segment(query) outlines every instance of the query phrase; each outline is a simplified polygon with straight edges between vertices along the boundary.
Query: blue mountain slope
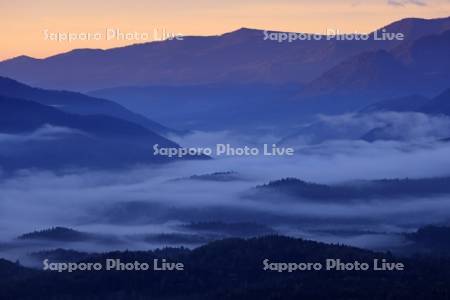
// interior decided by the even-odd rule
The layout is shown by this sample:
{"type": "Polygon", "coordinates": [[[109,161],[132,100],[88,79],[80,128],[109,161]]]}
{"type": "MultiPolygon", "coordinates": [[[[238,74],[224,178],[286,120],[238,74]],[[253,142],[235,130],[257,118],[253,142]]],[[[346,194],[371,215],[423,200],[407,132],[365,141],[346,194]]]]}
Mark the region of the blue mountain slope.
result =
{"type": "Polygon", "coordinates": [[[162,147],[180,147],[171,141],[136,124],[117,118],[101,115],[82,116],[63,112],[53,107],[47,106],[31,101],[0,96],[0,168],[7,170],[13,170],[27,168],[59,169],[67,167],[100,168],[118,168],[143,163],[159,163],[173,161],[164,157],[153,155],[153,145],[158,144],[162,147]]]}
{"type": "Polygon", "coordinates": [[[361,112],[365,113],[386,111],[405,112],[418,112],[427,114],[438,115],[450,115],[450,87],[437,95],[437,96],[430,98],[418,95],[413,95],[397,98],[377,102],[361,110],[361,112]]]}
{"type": "Polygon", "coordinates": [[[429,101],[429,98],[416,94],[414,95],[406,96],[398,98],[394,98],[381,101],[373,104],[361,110],[362,113],[367,113],[387,111],[406,112],[414,112],[418,111],[422,107],[429,101]]]}
{"type": "Polygon", "coordinates": [[[450,115],[450,88],[449,88],[436,97],[427,102],[420,110],[422,112],[430,114],[441,114],[450,115]]]}
{"type": "Polygon", "coordinates": [[[426,36],[411,42],[407,41],[391,51],[382,50],[363,53],[352,57],[332,68],[308,84],[304,88],[295,98],[307,107],[311,106],[317,111],[321,109],[329,113],[339,113],[357,110],[374,103],[381,98],[397,98],[417,94],[431,96],[448,87],[450,80],[450,30],[437,35],[426,36]]]}
{"type": "Polygon", "coordinates": [[[101,114],[123,119],[136,123],[150,130],[163,134],[173,131],[172,130],[160,124],[150,120],[143,116],[130,111],[118,104],[108,100],[86,96],[80,93],[65,91],[60,91],[48,90],[31,87],[14,80],[0,76],[0,95],[13,98],[28,99],[46,105],[56,107],[61,110],[71,113],[83,115],[101,114]]]}

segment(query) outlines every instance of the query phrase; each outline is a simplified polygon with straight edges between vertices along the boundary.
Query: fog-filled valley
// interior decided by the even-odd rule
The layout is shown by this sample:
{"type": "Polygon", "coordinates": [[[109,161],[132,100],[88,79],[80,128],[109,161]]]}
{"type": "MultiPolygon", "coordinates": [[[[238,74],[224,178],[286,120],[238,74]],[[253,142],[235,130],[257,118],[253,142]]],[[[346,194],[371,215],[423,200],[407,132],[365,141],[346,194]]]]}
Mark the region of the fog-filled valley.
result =
{"type": "MultiPolygon", "coordinates": [[[[317,40],[292,43],[275,39],[284,33],[245,28],[213,36],[189,36],[185,39],[133,44],[111,49],[78,49],[45,58],[22,56],[0,61],[0,278],[0,299],[47,299],[58,300],[85,299],[176,299],[329,299],[333,290],[339,299],[432,299],[449,299],[450,244],[450,17],[431,19],[404,18],[369,33],[366,40],[332,40],[330,36],[317,35],[317,40]],[[101,261],[110,257],[131,261],[160,259],[177,260],[187,265],[185,272],[121,273],[43,272],[43,262],[81,263],[101,261]],[[272,269],[269,259],[308,263],[333,257],[347,261],[382,260],[383,272],[355,273],[296,272],[272,269]],[[376,37],[387,29],[405,35],[405,39],[379,41],[376,37]],[[384,272],[399,265],[387,261],[401,260],[408,267],[404,273],[384,272]]],[[[285,38],[303,34],[290,32],[285,38]]]]}
{"type": "MultiPolygon", "coordinates": [[[[321,143],[296,146],[296,154],[290,157],[256,156],[248,157],[228,156],[214,157],[209,160],[178,161],[163,165],[140,165],[119,170],[62,169],[57,171],[32,169],[3,174],[1,184],[1,252],[4,257],[32,262],[28,255],[33,252],[62,248],[92,252],[125,249],[139,250],[168,246],[197,246],[220,238],[258,236],[273,233],[329,242],[337,242],[372,249],[397,250],[407,246],[409,242],[404,235],[426,225],[448,225],[450,218],[450,179],[446,179],[450,165],[448,158],[450,143],[426,135],[416,139],[367,141],[359,139],[351,140],[327,140],[321,143]],[[63,232],[54,236],[38,233],[27,238],[18,238],[23,234],[56,227],[62,227],[86,234],[72,239],[70,232],[63,232]],[[357,192],[329,190],[333,185],[338,189],[342,186],[358,188],[357,192]],[[276,181],[285,178],[299,179],[285,187],[276,181]],[[308,183],[317,185],[313,192],[308,192],[308,183]],[[412,181],[404,187],[406,178],[412,181]],[[379,192],[371,191],[377,186],[379,192]]],[[[248,136],[238,136],[225,132],[195,132],[178,138],[179,144],[213,147],[218,140],[238,147],[252,139],[248,136]]],[[[3,136],[3,144],[8,143],[8,149],[20,146],[20,136],[3,136]]],[[[413,128],[420,132],[423,120],[413,118],[413,128]]],[[[445,119],[432,130],[446,129],[445,119]]],[[[31,138],[45,138],[40,129],[31,138]]],[[[56,131],[57,135],[50,134],[50,138],[57,138],[65,131],[56,131]]]]}

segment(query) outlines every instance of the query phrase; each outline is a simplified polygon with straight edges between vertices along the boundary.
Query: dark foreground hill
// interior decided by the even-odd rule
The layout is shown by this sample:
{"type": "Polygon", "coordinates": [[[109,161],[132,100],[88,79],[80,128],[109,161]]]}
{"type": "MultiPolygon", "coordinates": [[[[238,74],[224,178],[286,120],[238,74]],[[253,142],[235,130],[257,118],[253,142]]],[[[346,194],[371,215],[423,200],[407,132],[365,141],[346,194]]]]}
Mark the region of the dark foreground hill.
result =
{"type": "Polygon", "coordinates": [[[102,262],[107,258],[119,258],[123,262],[152,262],[154,258],[183,263],[185,270],[168,272],[154,271],[99,271],[66,273],[35,271],[29,271],[6,261],[0,261],[0,274],[8,274],[0,282],[0,298],[17,300],[26,299],[281,299],[447,299],[450,292],[450,262],[444,259],[438,260],[420,258],[400,259],[387,254],[381,254],[350,247],[325,244],[278,236],[271,236],[246,240],[231,239],[214,242],[191,251],[184,249],[171,249],[143,252],[120,252],[104,254],[86,261],[102,262]],[[405,271],[307,271],[281,272],[265,270],[263,261],[267,259],[271,262],[321,262],[335,258],[347,263],[357,261],[372,264],[374,259],[386,259],[390,262],[402,262],[405,266],[405,271]]]}
{"type": "Polygon", "coordinates": [[[256,195],[288,195],[292,199],[296,199],[320,201],[337,201],[366,200],[384,198],[391,199],[413,197],[430,197],[450,194],[450,177],[443,177],[441,178],[399,179],[367,180],[363,180],[339,184],[329,185],[307,182],[294,178],[288,178],[271,182],[265,185],[256,187],[256,195]]]}
{"type": "Polygon", "coordinates": [[[65,241],[80,241],[87,240],[92,237],[90,234],[63,227],[53,227],[53,228],[27,233],[19,236],[18,239],[23,240],[39,240],[56,241],[60,240],[65,241]]]}

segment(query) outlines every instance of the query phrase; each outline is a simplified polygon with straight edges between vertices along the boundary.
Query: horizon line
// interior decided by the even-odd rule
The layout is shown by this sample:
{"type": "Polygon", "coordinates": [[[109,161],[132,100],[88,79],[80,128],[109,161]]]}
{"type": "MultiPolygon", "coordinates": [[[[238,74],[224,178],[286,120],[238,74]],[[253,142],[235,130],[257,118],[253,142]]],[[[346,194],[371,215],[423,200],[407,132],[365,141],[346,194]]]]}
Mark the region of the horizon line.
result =
{"type": "MultiPolygon", "coordinates": [[[[76,51],[107,51],[117,49],[125,48],[134,46],[143,45],[154,43],[167,42],[172,40],[167,39],[163,40],[155,40],[138,43],[132,43],[124,45],[114,47],[106,48],[73,48],[67,51],[57,53],[42,57],[35,57],[23,54],[0,60],[0,63],[6,62],[12,60],[20,59],[43,60],[57,56],[67,54],[76,51]]],[[[326,37],[323,33],[315,32],[287,31],[268,29],[252,28],[243,26],[233,30],[221,33],[216,34],[198,35],[187,35],[182,38],[199,38],[218,37],[234,33],[245,30],[254,31],[260,31],[279,32],[303,34],[320,34],[326,37]]],[[[375,28],[368,32],[364,33],[362,32],[357,34],[371,34],[386,27],[396,23],[408,20],[424,20],[428,21],[435,20],[440,20],[449,19],[450,15],[447,16],[434,18],[408,17],[395,20],[383,26],[375,28]]],[[[338,35],[348,34],[351,32],[343,32],[338,35]]]]}

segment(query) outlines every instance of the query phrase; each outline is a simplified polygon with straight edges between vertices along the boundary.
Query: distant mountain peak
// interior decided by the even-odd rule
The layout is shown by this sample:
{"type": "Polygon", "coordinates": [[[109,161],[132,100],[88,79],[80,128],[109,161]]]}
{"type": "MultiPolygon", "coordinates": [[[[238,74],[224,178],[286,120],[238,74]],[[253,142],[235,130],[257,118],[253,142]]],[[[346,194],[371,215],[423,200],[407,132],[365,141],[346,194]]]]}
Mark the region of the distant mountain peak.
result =
{"type": "Polygon", "coordinates": [[[15,57],[1,61],[0,62],[1,63],[9,61],[24,62],[29,62],[38,60],[39,59],[35,58],[25,55],[22,55],[15,57]]]}
{"type": "Polygon", "coordinates": [[[439,34],[445,31],[450,29],[450,17],[446,17],[442,18],[429,19],[419,18],[406,18],[396,21],[385,26],[379,29],[386,28],[390,32],[400,32],[404,34],[407,39],[417,39],[422,37],[426,35],[435,34],[439,34]]]}
{"type": "Polygon", "coordinates": [[[242,27],[238,29],[230,32],[228,33],[241,33],[256,32],[260,32],[263,30],[259,29],[246,27],[242,27]]]}
{"type": "Polygon", "coordinates": [[[384,27],[388,27],[396,25],[420,25],[423,23],[433,23],[438,24],[436,23],[445,24],[449,22],[450,22],[450,16],[446,17],[438,18],[433,18],[427,19],[429,18],[409,17],[405,18],[395,21],[391,23],[384,27]]]}
{"type": "Polygon", "coordinates": [[[254,37],[257,35],[262,35],[263,30],[250,28],[244,27],[239,28],[239,29],[219,35],[221,37],[254,37]]]}
{"type": "Polygon", "coordinates": [[[50,57],[52,57],[52,58],[60,56],[71,55],[82,55],[86,54],[87,55],[91,54],[100,53],[104,51],[103,49],[93,48],[78,48],[76,49],[70,50],[70,51],[59,54],[50,57]]]}

